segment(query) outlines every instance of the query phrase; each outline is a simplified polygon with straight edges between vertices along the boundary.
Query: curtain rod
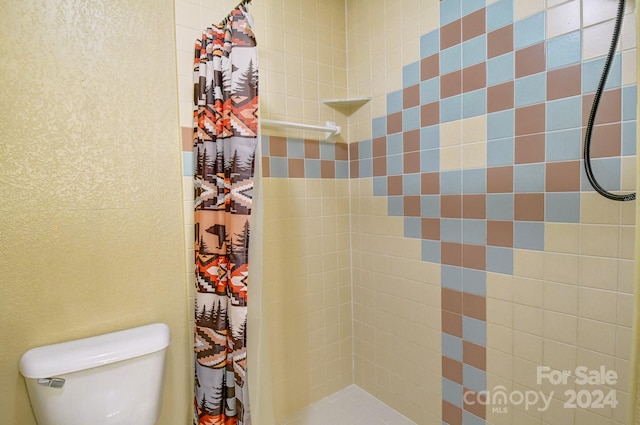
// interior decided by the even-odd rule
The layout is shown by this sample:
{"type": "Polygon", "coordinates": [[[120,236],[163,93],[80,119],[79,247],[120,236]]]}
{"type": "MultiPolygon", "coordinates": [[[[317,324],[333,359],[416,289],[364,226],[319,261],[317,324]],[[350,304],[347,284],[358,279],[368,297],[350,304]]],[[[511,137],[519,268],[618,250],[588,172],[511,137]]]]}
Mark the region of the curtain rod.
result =
{"type": "MultiPolygon", "coordinates": [[[[230,12],[222,21],[220,24],[220,26],[224,26],[228,23],[232,16],[232,12],[230,12]]],[[[243,6],[249,3],[251,3],[252,0],[241,0],[236,6],[233,10],[237,9],[238,7],[243,6]]]]}
{"type": "Polygon", "coordinates": [[[284,121],[271,120],[267,119],[261,119],[260,122],[263,126],[274,127],[280,127],[293,128],[305,130],[324,131],[325,133],[326,140],[330,140],[333,136],[338,136],[341,132],[341,127],[335,124],[335,122],[327,121],[325,126],[321,126],[304,124],[284,121]]]}

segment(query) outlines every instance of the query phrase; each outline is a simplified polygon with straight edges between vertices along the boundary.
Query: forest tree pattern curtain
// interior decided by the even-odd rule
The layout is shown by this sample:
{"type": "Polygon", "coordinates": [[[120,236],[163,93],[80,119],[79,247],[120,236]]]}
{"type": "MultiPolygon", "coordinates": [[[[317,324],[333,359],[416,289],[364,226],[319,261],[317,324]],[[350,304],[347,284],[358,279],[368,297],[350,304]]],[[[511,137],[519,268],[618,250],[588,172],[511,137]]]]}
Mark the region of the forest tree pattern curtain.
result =
{"type": "Polygon", "coordinates": [[[254,166],[258,126],[258,77],[256,41],[251,25],[251,19],[245,7],[240,6],[232,11],[227,23],[207,29],[196,43],[194,66],[194,155],[196,163],[195,178],[195,268],[197,289],[195,311],[195,378],[194,423],[198,425],[251,425],[246,366],[246,344],[248,261],[254,166]]]}

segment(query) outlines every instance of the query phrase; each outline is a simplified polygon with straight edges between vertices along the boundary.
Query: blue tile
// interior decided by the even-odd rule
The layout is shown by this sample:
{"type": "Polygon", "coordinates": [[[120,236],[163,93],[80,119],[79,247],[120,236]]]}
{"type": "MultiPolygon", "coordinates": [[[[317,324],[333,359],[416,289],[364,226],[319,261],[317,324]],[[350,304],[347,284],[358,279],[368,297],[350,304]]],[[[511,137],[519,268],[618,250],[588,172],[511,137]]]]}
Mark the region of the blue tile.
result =
{"type": "Polygon", "coordinates": [[[388,180],[386,177],[382,176],[380,177],[373,177],[373,192],[374,196],[386,196],[388,192],[387,193],[388,188],[387,184],[388,180]]]}
{"type": "Polygon", "coordinates": [[[421,191],[421,178],[420,174],[403,174],[403,193],[406,195],[420,195],[421,191]]]}
{"type": "Polygon", "coordinates": [[[473,414],[466,410],[462,410],[462,420],[464,425],[484,425],[486,424],[485,420],[473,414]]]}
{"type": "MultiPolygon", "coordinates": [[[[620,190],[621,184],[621,160],[618,156],[614,158],[597,158],[591,160],[592,170],[596,180],[600,185],[602,187],[608,191],[615,191],[620,190]]],[[[581,191],[594,191],[588,180],[583,165],[581,168],[581,191]]]]}
{"type": "Polygon", "coordinates": [[[490,140],[487,143],[487,165],[491,166],[513,165],[514,161],[514,142],[513,138],[490,140]]]}
{"type": "Polygon", "coordinates": [[[404,171],[403,170],[403,154],[397,154],[395,155],[387,155],[387,175],[393,176],[394,175],[402,175],[404,171]]]}
{"type": "Polygon", "coordinates": [[[547,132],[546,134],[545,147],[545,157],[547,161],[559,161],[576,160],[580,159],[582,154],[581,149],[581,129],[575,127],[575,129],[547,132]]]}
{"type": "Polygon", "coordinates": [[[421,205],[421,217],[440,217],[440,195],[421,195],[420,203],[421,205]]]}
{"type": "Polygon", "coordinates": [[[462,272],[463,291],[469,293],[481,296],[486,296],[486,272],[481,270],[477,270],[465,268],[461,270],[462,272]]]}
{"type": "Polygon", "coordinates": [[[420,82],[420,102],[422,105],[434,102],[440,99],[440,78],[436,77],[420,82]]]}
{"type": "Polygon", "coordinates": [[[189,151],[183,151],[182,154],[182,176],[195,176],[195,156],[193,152],[189,151]]]}
{"type": "Polygon", "coordinates": [[[487,61],[487,85],[490,86],[514,80],[514,55],[513,51],[500,56],[492,58],[487,61]]]}
{"type": "Polygon", "coordinates": [[[480,245],[486,245],[487,237],[486,220],[474,219],[465,219],[463,222],[463,243],[467,244],[480,245]]]}
{"type": "Polygon", "coordinates": [[[630,85],[632,86],[627,86],[622,89],[622,117],[623,121],[636,120],[637,112],[637,85],[630,85]]]}
{"type": "Polygon", "coordinates": [[[546,107],[546,127],[547,131],[559,130],[575,128],[580,128],[582,125],[582,103],[581,96],[576,96],[547,102],[546,107]]]}
{"type": "Polygon", "coordinates": [[[504,274],[513,275],[513,249],[511,248],[487,246],[486,261],[487,271],[504,274]]]}
{"type": "Polygon", "coordinates": [[[440,167],[439,159],[440,159],[440,149],[428,149],[420,151],[420,164],[422,172],[432,172],[439,171],[440,167]]]}
{"type": "Polygon", "coordinates": [[[500,0],[487,6],[486,11],[487,32],[506,26],[514,22],[513,4],[513,0],[500,0]]]}
{"type": "Polygon", "coordinates": [[[442,171],[440,174],[440,194],[462,194],[462,174],[461,170],[453,170],[451,171],[442,171]]]}
{"type": "Polygon", "coordinates": [[[461,18],[461,4],[462,0],[442,0],[440,3],[440,26],[443,26],[456,20],[461,18]]]}
{"type": "Polygon", "coordinates": [[[388,216],[398,216],[402,217],[404,214],[404,196],[388,196],[388,216]]]}
{"type": "Polygon", "coordinates": [[[337,160],[335,163],[335,177],[338,179],[348,179],[349,177],[349,161],[343,160],[337,160]]]}
{"type": "Polygon", "coordinates": [[[398,90],[387,94],[387,115],[390,114],[402,111],[403,103],[403,94],[402,90],[398,90]]]}
{"type": "MultiPolygon", "coordinates": [[[[287,149],[287,154],[289,158],[304,158],[304,141],[301,139],[291,138],[286,139],[287,149]]],[[[335,152],[335,147],[334,150],[335,152]]]]}
{"type": "Polygon", "coordinates": [[[554,38],[547,41],[547,69],[549,70],[568,65],[579,63],[581,59],[581,38],[580,31],[570,33],[554,38]]]}
{"type": "Polygon", "coordinates": [[[508,110],[487,114],[487,130],[488,140],[499,139],[513,137],[515,132],[514,126],[515,116],[513,108],[508,110]]]}
{"type": "Polygon", "coordinates": [[[562,193],[545,193],[545,222],[580,223],[580,192],[564,192],[562,193]]]}
{"type": "Polygon", "coordinates": [[[474,367],[467,364],[463,364],[463,383],[464,387],[472,390],[478,392],[486,390],[486,372],[480,369],[474,367]]]}
{"type": "Polygon", "coordinates": [[[442,241],[449,242],[462,243],[462,219],[458,219],[442,218],[440,221],[440,236],[442,241]]]}
{"type": "Polygon", "coordinates": [[[440,100],[440,119],[441,123],[448,122],[462,119],[462,97],[463,96],[459,95],[440,100]]]}
{"type": "Polygon", "coordinates": [[[284,178],[288,177],[288,162],[287,158],[279,157],[270,157],[269,162],[270,160],[270,177],[277,177],[284,178]]]}
{"type": "Polygon", "coordinates": [[[514,88],[515,96],[515,106],[518,107],[545,102],[546,100],[546,73],[542,72],[537,74],[521,78],[515,80],[514,88]]]}
{"type": "Polygon", "coordinates": [[[463,393],[463,387],[459,384],[442,377],[442,399],[462,409],[463,393]]]}
{"type": "Polygon", "coordinates": [[[482,194],[486,193],[486,168],[480,169],[470,169],[462,170],[462,193],[467,194],[482,194]]]}
{"type": "Polygon", "coordinates": [[[420,118],[421,120],[420,111],[420,106],[407,109],[403,110],[402,115],[402,123],[403,131],[408,131],[420,128],[420,118]]]}
{"type": "Polygon", "coordinates": [[[454,266],[444,265],[444,263],[441,267],[441,285],[446,288],[453,289],[458,291],[462,291],[462,283],[463,281],[462,268],[454,266]]]}
{"type": "Polygon", "coordinates": [[[420,36],[420,55],[421,59],[430,56],[439,52],[440,51],[440,47],[439,30],[435,30],[420,36]]]}
{"type": "Polygon", "coordinates": [[[403,138],[401,133],[395,133],[387,136],[386,143],[386,151],[387,155],[402,154],[403,152],[403,138]]]}
{"type": "Polygon", "coordinates": [[[386,135],[387,134],[386,123],[387,125],[386,117],[377,117],[379,118],[374,118],[372,121],[372,135],[374,138],[377,137],[381,137],[386,135]]]}
{"type": "Polygon", "coordinates": [[[403,89],[420,83],[420,62],[417,61],[404,66],[403,66],[402,70],[403,80],[403,89]]]}
{"type": "Polygon", "coordinates": [[[466,41],[462,43],[462,66],[465,68],[486,61],[487,57],[487,44],[486,35],[482,35],[466,41]]]}
{"type": "Polygon", "coordinates": [[[545,15],[544,11],[519,21],[514,24],[514,49],[517,50],[539,43],[545,40],[545,15]]]}
{"type": "Polygon", "coordinates": [[[514,224],[514,248],[537,250],[544,251],[544,223],[540,222],[524,222],[516,221],[514,224]]]}
{"type": "Polygon", "coordinates": [[[404,237],[408,238],[412,238],[421,239],[422,235],[421,219],[418,217],[404,217],[404,237]]]}
{"type": "Polygon", "coordinates": [[[545,163],[533,163],[535,164],[514,165],[514,191],[519,193],[522,192],[545,192],[545,163]]]}
{"type": "Polygon", "coordinates": [[[358,144],[358,155],[359,159],[363,159],[372,158],[372,141],[370,140],[364,140],[358,144]]]}
{"type": "MultiPolygon", "coordinates": [[[[595,92],[599,84],[605,63],[605,57],[582,62],[582,93],[590,93],[595,92]]],[[[610,68],[605,87],[605,89],[617,88],[621,86],[622,76],[621,54],[616,54],[610,68]]]]}
{"type": "Polygon", "coordinates": [[[486,114],[486,90],[485,88],[474,91],[465,93],[461,96],[463,97],[462,104],[462,114],[463,118],[473,117],[486,114]]]}
{"type": "Polygon", "coordinates": [[[305,174],[305,178],[321,178],[321,165],[320,160],[316,159],[304,159],[305,174]]]}
{"type": "Polygon", "coordinates": [[[262,150],[261,151],[263,156],[270,156],[270,151],[269,136],[265,135],[262,135],[260,142],[262,150]]]}
{"type": "Polygon", "coordinates": [[[318,145],[320,145],[320,158],[324,160],[335,160],[335,144],[331,143],[328,143],[322,142],[318,145]]]}
{"type": "Polygon", "coordinates": [[[442,332],[442,354],[445,356],[457,361],[462,362],[462,339],[442,332]]]}
{"type": "Polygon", "coordinates": [[[422,261],[426,261],[436,263],[441,263],[441,246],[440,241],[428,240],[421,240],[422,253],[421,257],[422,261]]]}
{"type": "Polygon", "coordinates": [[[365,159],[359,160],[358,169],[359,167],[359,177],[362,178],[372,177],[373,176],[372,165],[372,158],[369,158],[365,159]]]}
{"type": "Polygon", "coordinates": [[[454,71],[460,70],[462,67],[462,47],[461,43],[456,45],[448,48],[441,51],[439,56],[440,68],[440,75],[444,75],[454,71]]]}
{"type": "Polygon", "coordinates": [[[439,125],[432,126],[426,127],[421,128],[420,133],[420,149],[423,150],[432,149],[436,149],[440,147],[440,142],[439,138],[440,136],[440,132],[439,125]]]}
{"type": "Polygon", "coordinates": [[[637,140],[637,121],[626,121],[622,123],[622,155],[636,155],[637,147],[636,148],[637,140]]]}
{"type": "Polygon", "coordinates": [[[485,6],[485,0],[463,0],[462,3],[462,16],[465,16],[482,8],[485,6]]]}
{"type": "Polygon", "coordinates": [[[467,316],[463,316],[463,339],[474,343],[478,345],[486,347],[486,322],[475,319],[467,316]]]}
{"type": "Polygon", "coordinates": [[[502,193],[498,194],[487,194],[487,219],[492,220],[513,220],[514,202],[514,195],[510,193],[502,193]]]}

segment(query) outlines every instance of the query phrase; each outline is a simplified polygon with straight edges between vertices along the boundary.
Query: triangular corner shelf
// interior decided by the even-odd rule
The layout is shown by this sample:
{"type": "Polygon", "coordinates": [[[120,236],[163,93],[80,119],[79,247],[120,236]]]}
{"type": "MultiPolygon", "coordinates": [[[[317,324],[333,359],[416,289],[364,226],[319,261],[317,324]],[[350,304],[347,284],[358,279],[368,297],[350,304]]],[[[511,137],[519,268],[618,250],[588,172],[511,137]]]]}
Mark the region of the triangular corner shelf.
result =
{"type": "Polygon", "coordinates": [[[348,115],[349,115],[370,101],[372,97],[354,97],[352,98],[345,98],[323,99],[322,102],[323,103],[348,115]]]}

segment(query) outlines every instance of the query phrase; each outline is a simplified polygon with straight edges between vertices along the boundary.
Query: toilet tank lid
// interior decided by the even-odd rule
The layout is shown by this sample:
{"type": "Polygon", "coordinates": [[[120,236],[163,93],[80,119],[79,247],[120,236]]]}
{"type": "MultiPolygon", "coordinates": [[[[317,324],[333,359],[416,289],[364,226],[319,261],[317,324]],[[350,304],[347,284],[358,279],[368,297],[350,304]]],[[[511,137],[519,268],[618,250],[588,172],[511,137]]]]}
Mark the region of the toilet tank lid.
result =
{"type": "Polygon", "coordinates": [[[20,359],[19,370],[25,378],[43,378],[75,372],[109,364],[157,352],[167,347],[170,341],[170,334],[169,327],[161,322],[143,326],[82,339],[33,348],[25,353],[20,359]]]}

